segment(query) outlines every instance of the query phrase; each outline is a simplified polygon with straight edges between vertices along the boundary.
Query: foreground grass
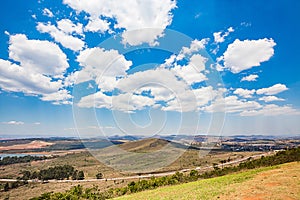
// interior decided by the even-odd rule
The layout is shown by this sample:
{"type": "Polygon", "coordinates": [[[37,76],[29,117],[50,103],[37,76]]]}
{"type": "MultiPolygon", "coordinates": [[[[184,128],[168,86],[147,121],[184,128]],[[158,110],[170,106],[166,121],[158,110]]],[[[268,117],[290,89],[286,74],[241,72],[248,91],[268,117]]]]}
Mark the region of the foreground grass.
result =
{"type": "MultiPolygon", "coordinates": [[[[267,167],[246,171],[242,172],[214,178],[197,181],[179,185],[171,186],[164,187],[153,190],[144,191],[142,192],[120,197],[115,199],[122,200],[135,200],[146,199],[150,200],[171,199],[184,199],[188,200],[193,199],[202,199],[204,200],[217,199],[221,197],[225,194],[238,192],[238,188],[236,186],[246,182],[262,172],[277,169],[283,165],[267,167]],[[234,186],[236,187],[230,187],[234,186]]],[[[296,166],[299,167],[299,164],[296,166]]]]}

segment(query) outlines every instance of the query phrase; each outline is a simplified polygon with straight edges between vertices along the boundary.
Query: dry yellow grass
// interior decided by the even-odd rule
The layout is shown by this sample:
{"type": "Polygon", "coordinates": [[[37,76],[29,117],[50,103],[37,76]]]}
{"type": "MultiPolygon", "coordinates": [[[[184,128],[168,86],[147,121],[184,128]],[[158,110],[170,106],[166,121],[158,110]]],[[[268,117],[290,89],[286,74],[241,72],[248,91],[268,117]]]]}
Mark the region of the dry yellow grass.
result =
{"type": "Polygon", "coordinates": [[[235,199],[244,200],[290,200],[296,200],[300,199],[300,163],[298,162],[281,165],[279,168],[268,171],[262,172],[257,175],[252,179],[241,184],[232,185],[230,187],[234,188],[234,191],[226,193],[220,197],[220,199],[229,200],[235,199]]]}

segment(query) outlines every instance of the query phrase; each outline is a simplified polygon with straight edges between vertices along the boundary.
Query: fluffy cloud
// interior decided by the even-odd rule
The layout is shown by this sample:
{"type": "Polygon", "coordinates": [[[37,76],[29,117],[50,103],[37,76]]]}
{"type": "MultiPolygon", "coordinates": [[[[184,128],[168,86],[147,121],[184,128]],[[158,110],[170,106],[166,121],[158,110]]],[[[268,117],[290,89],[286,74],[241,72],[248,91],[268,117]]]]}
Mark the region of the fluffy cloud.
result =
{"type": "Polygon", "coordinates": [[[206,105],[215,98],[217,92],[211,86],[194,89],[189,88],[194,83],[201,82],[207,79],[203,73],[207,59],[200,55],[195,53],[204,48],[207,40],[194,40],[189,47],[183,47],[180,53],[184,56],[188,56],[189,62],[186,66],[180,66],[176,64],[177,56],[173,55],[163,64],[159,68],[134,73],[128,75],[126,72],[132,63],[128,61],[116,51],[112,50],[108,51],[100,48],[87,49],[81,52],[77,59],[80,65],[84,67],[78,74],[77,79],[77,83],[93,80],[95,80],[101,90],[94,95],[90,95],[82,98],[78,105],[82,107],[91,107],[115,109],[126,111],[132,111],[135,109],[140,109],[146,106],[153,106],[162,110],[184,112],[193,111],[197,110],[201,106],[206,105]],[[136,103],[132,106],[129,102],[121,101],[129,95],[133,97],[134,101],[143,100],[144,102],[136,103]],[[116,88],[122,94],[114,95],[106,95],[102,91],[111,91],[116,88]],[[111,100],[115,100],[116,105],[112,105],[111,100]],[[119,63],[115,64],[116,59],[119,59],[119,63]]]}
{"type": "Polygon", "coordinates": [[[276,97],[277,96],[265,96],[258,99],[261,101],[269,102],[278,101],[284,101],[284,99],[276,97]]]}
{"type": "Polygon", "coordinates": [[[208,104],[212,101],[219,95],[221,91],[216,91],[211,86],[199,88],[194,90],[179,90],[182,92],[177,92],[165,87],[155,85],[157,86],[146,86],[139,89],[138,92],[140,94],[145,91],[149,91],[153,97],[153,99],[157,102],[157,106],[159,101],[164,101],[165,103],[164,105],[160,105],[161,110],[166,111],[171,111],[184,112],[195,111],[208,104]]]}
{"type": "Polygon", "coordinates": [[[43,11],[43,15],[53,18],[51,17],[54,17],[53,13],[47,8],[44,8],[43,11]]]}
{"type": "Polygon", "coordinates": [[[283,84],[276,84],[268,88],[265,88],[259,89],[255,92],[260,95],[262,94],[269,95],[274,95],[282,92],[288,90],[288,88],[283,84]]]}
{"type": "Polygon", "coordinates": [[[145,96],[130,94],[131,93],[127,93],[125,94],[121,94],[117,96],[113,96],[112,99],[112,103],[113,109],[121,110],[125,111],[129,111],[140,110],[144,108],[149,106],[153,106],[155,103],[155,101],[151,98],[145,96]]]}
{"type": "Polygon", "coordinates": [[[175,111],[182,112],[195,111],[200,106],[206,105],[210,101],[215,98],[217,92],[213,90],[211,86],[199,88],[194,90],[190,90],[186,82],[182,80],[178,80],[175,73],[171,70],[159,68],[159,69],[145,71],[143,72],[138,72],[120,80],[118,87],[121,91],[128,92],[134,92],[140,94],[149,91],[155,101],[164,101],[166,104],[162,106],[161,110],[170,111],[175,111]]]}
{"type": "Polygon", "coordinates": [[[247,98],[251,98],[252,96],[255,92],[255,91],[254,89],[250,90],[241,88],[237,88],[233,93],[242,97],[247,98]]]}
{"type": "Polygon", "coordinates": [[[80,65],[84,67],[78,74],[77,79],[77,84],[83,82],[89,81],[94,79],[98,85],[98,87],[105,91],[110,91],[114,89],[119,81],[118,81],[117,77],[121,77],[126,75],[126,71],[129,69],[133,62],[126,60],[124,56],[119,54],[117,50],[105,50],[101,48],[95,47],[97,48],[87,49],[81,52],[77,58],[77,60],[80,64],[80,65]]]}
{"type": "Polygon", "coordinates": [[[186,90],[181,93],[178,93],[176,97],[170,101],[166,103],[167,104],[162,107],[162,110],[167,111],[187,112],[200,110],[204,107],[203,106],[207,105],[211,102],[217,97],[220,96],[223,91],[221,90],[217,91],[215,90],[210,86],[206,87],[204,87],[193,90],[186,90]]]}
{"type": "Polygon", "coordinates": [[[207,44],[209,39],[205,39],[199,40],[196,39],[192,41],[189,47],[184,47],[183,46],[178,55],[173,54],[173,55],[166,59],[164,63],[159,66],[162,68],[166,68],[171,67],[175,65],[177,61],[180,61],[185,58],[188,59],[190,58],[190,62],[196,67],[199,68],[200,66],[200,69],[204,67],[205,69],[205,63],[207,60],[208,59],[203,60],[203,55],[202,57],[199,53],[198,55],[194,55],[194,54],[199,52],[200,50],[205,49],[205,45],[207,44]]]}
{"type": "Polygon", "coordinates": [[[188,88],[188,85],[181,81],[176,78],[175,73],[167,69],[158,68],[158,69],[149,70],[145,71],[139,72],[129,75],[122,79],[121,78],[117,88],[124,92],[129,92],[131,93],[137,90],[150,84],[151,88],[154,85],[163,87],[169,90],[177,93],[178,92],[182,92],[188,88]]]}
{"type": "Polygon", "coordinates": [[[122,42],[123,44],[127,44],[127,43],[133,46],[135,46],[140,45],[144,43],[148,43],[152,46],[157,46],[159,43],[157,41],[160,37],[164,37],[163,36],[164,29],[156,28],[145,28],[141,29],[137,29],[132,31],[125,31],[122,35],[123,39],[122,42]]]}
{"type": "Polygon", "coordinates": [[[69,91],[65,90],[67,89],[63,89],[58,91],[57,91],[53,93],[45,94],[41,98],[41,100],[46,101],[54,101],[54,104],[71,104],[70,99],[72,99],[72,95],[69,94],[69,91]]]}
{"type": "Polygon", "coordinates": [[[283,106],[279,106],[274,104],[264,106],[262,109],[257,110],[243,111],[241,114],[241,116],[255,116],[259,115],[270,116],[287,115],[299,115],[300,113],[299,111],[287,105],[283,106]]]}
{"type": "Polygon", "coordinates": [[[80,107],[89,108],[94,108],[92,107],[101,108],[105,108],[110,109],[112,107],[111,104],[111,96],[108,96],[104,94],[101,92],[97,92],[97,93],[82,97],[78,103],[77,105],[80,107]]]}
{"type": "Polygon", "coordinates": [[[175,95],[172,90],[169,89],[161,85],[156,84],[150,85],[147,84],[146,86],[142,86],[142,87],[134,91],[135,94],[143,95],[141,94],[145,93],[149,92],[152,97],[153,95],[153,99],[156,101],[167,101],[171,100],[175,98],[175,95]]]}
{"type": "Polygon", "coordinates": [[[210,112],[217,112],[234,113],[238,113],[246,111],[258,109],[262,107],[260,104],[254,101],[239,100],[237,96],[227,96],[229,97],[222,98],[218,98],[210,105],[203,108],[202,109],[203,111],[210,112]]]}
{"type": "Polygon", "coordinates": [[[2,123],[2,124],[11,125],[24,125],[25,123],[21,121],[17,121],[11,120],[13,121],[3,122],[2,123]]]}
{"type": "Polygon", "coordinates": [[[24,34],[20,34],[10,36],[9,54],[9,58],[21,63],[22,66],[26,68],[26,70],[30,70],[39,73],[47,75],[53,75],[51,76],[62,74],[69,66],[67,62],[67,58],[66,56],[57,45],[48,41],[34,40],[29,40],[24,34]]]}
{"type": "Polygon", "coordinates": [[[213,33],[214,38],[214,42],[217,43],[221,43],[225,41],[225,37],[226,37],[232,32],[234,32],[234,29],[231,27],[230,27],[226,30],[228,31],[222,32],[223,31],[219,32],[213,33]]]}
{"type": "MultiPolygon", "coordinates": [[[[9,58],[20,64],[13,63],[9,61],[0,59],[0,86],[3,90],[15,92],[22,92],[29,95],[38,95],[42,100],[53,101],[58,103],[62,100],[58,101],[57,96],[54,94],[60,91],[63,86],[63,75],[68,67],[69,67],[66,56],[57,45],[48,41],[34,40],[29,40],[25,35],[19,34],[10,36],[9,54],[9,58]]],[[[65,102],[71,97],[68,93],[64,93],[65,96],[64,101],[65,102]]],[[[60,99],[63,99],[63,94],[60,92],[60,99]]]]}
{"type": "Polygon", "coordinates": [[[95,18],[91,18],[88,23],[85,27],[84,31],[97,32],[103,33],[108,30],[109,30],[110,22],[109,22],[105,20],[103,20],[99,18],[93,19],[95,18]]]}
{"type": "Polygon", "coordinates": [[[61,22],[60,25],[61,30],[60,30],[56,27],[50,23],[45,24],[39,22],[37,26],[37,30],[42,33],[49,33],[54,40],[59,43],[66,48],[68,48],[74,51],[78,51],[82,50],[85,44],[82,40],[78,38],[71,35],[70,36],[70,31],[74,32],[75,31],[79,31],[78,28],[79,27],[72,27],[72,25],[65,25],[69,22],[64,21],[64,22],[59,21],[61,22]]]}
{"type": "Polygon", "coordinates": [[[166,111],[188,112],[197,110],[199,107],[207,104],[215,98],[218,92],[214,90],[211,86],[191,90],[186,82],[181,79],[178,79],[176,73],[171,69],[158,68],[150,70],[138,72],[120,78],[115,86],[122,94],[110,96],[106,95],[101,92],[97,92],[96,94],[83,97],[78,104],[81,107],[92,107],[114,109],[124,111],[132,111],[141,109],[147,106],[151,106],[166,111]]]}
{"type": "Polygon", "coordinates": [[[252,81],[256,81],[259,76],[255,74],[251,74],[253,75],[246,76],[241,79],[241,81],[247,81],[251,82],[252,81]]]}
{"type": "Polygon", "coordinates": [[[83,25],[80,23],[74,24],[71,20],[67,19],[63,19],[57,22],[57,24],[58,29],[59,29],[65,33],[68,34],[76,33],[79,34],[79,35],[83,33],[83,25]]]}
{"type": "Polygon", "coordinates": [[[188,65],[186,66],[181,66],[177,65],[173,68],[172,69],[176,74],[180,78],[181,78],[189,84],[187,85],[191,85],[194,83],[201,82],[207,80],[207,77],[202,73],[201,72],[205,70],[205,64],[207,60],[207,59],[202,56],[198,54],[192,56],[188,65]]]}
{"type": "Polygon", "coordinates": [[[51,93],[56,91],[62,86],[61,81],[53,81],[48,77],[44,75],[29,68],[17,65],[5,60],[0,59],[0,86],[3,90],[15,92],[23,92],[26,94],[32,94],[30,95],[40,94],[38,95],[51,93]]]}
{"type": "Polygon", "coordinates": [[[140,110],[148,106],[152,106],[156,103],[155,102],[154,100],[148,97],[139,95],[129,94],[131,93],[122,94],[114,96],[108,96],[104,94],[101,92],[97,92],[97,93],[83,97],[78,104],[79,107],[85,107],[89,108],[93,107],[100,108],[104,108],[128,112],[132,112],[136,110],[140,110]]]}
{"type": "MultiPolygon", "coordinates": [[[[143,109],[148,106],[165,111],[190,112],[192,111],[236,113],[246,115],[245,113],[262,110],[264,107],[259,103],[254,100],[249,101],[238,98],[252,98],[256,91],[242,88],[238,88],[232,93],[238,96],[222,97],[226,89],[215,89],[211,86],[194,89],[190,87],[193,83],[201,82],[208,79],[204,74],[207,74],[205,65],[208,59],[197,53],[207,45],[207,39],[192,41],[189,47],[183,47],[178,55],[172,55],[161,65],[157,68],[149,70],[136,72],[132,74],[126,74],[133,62],[127,60],[115,50],[106,50],[98,47],[81,51],[76,59],[83,68],[82,70],[73,74],[67,82],[71,82],[76,75],[78,83],[94,80],[98,86],[99,91],[94,94],[82,97],[78,104],[79,107],[98,108],[103,108],[128,112],[132,112],[143,109]],[[189,61],[185,66],[181,66],[177,63],[184,58],[189,61]],[[105,93],[114,90],[119,92],[116,94],[105,93]]],[[[257,79],[258,75],[251,75],[243,78],[243,81],[253,81],[257,79]]],[[[270,89],[260,94],[267,94],[274,91],[274,87],[259,89],[257,93],[258,95],[262,89],[270,89]]],[[[270,99],[264,98],[265,102],[270,99]]]]}
{"type": "Polygon", "coordinates": [[[233,43],[229,45],[226,51],[223,55],[221,59],[224,61],[224,66],[228,68],[231,72],[236,73],[249,69],[256,66],[260,66],[262,62],[268,61],[274,54],[274,47],[276,44],[273,39],[269,39],[265,38],[264,39],[254,40],[247,40],[241,41],[237,38],[233,43]]]}
{"type": "Polygon", "coordinates": [[[183,47],[180,52],[176,58],[176,60],[181,60],[187,56],[188,56],[196,52],[197,52],[202,49],[205,49],[205,45],[208,43],[208,39],[196,40],[198,39],[191,41],[190,47],[183,47]]]}
{"type": "Polygon", "coordinates": [[[131,61],[127,61],[124,56],[120,54],[117,50],[106,50],[102,48],[96,47],[95,48],[87,49],[83,51],[78,55],[77,60],[80,64],[82,66],[86,68],[91,68],[95,70],[100,74],[104,74],[108,76],[117,76],[126,75],[126,69],[127,71],[132,64],[132,62],[131,61]]]}
{"type": "MultiPolygon", "coordinates": [[[[161,108],[162,110],[167,111],[188,112],[197,110],[199,106],[205,105],[215,97],[216,93],[211,86],[199,88],[195,90],[190,90],[185,83],[177,79],[171,71],[164,69],[160,69],[158,70],[154,70],[151,72],[141,73],[139,76],[140,84],[143,84],[142,79],[143,78],[151,82],[156,79],[153,83],[157,86],[158,85],[161,87],[154,87],[152,84],[151,87],[144,88],[144,92],[145,91],[149,90],[153,96],[154,100],[159,101],[164,101],[165,103],[161,108]],[[159,74],[163,74],[163,76],[156,76],[159,74]]],[[[136,77],[130,81],[132,81],[132,86],[138,87],[137,81],[136,77]]]]}
{"type": "MultiPolygon", "coordinates": [[[[126,1],[116,0],[111,1],[99,0],[91,0],[87,2],[79,0],[64,0],[63,3],[68,5],[72,8],[79,12],[83,11],[87,13],[91,16],[91,19],[95,19],[103,17],[109,18],[115,20],[114,29],[125,29],[122,36],[123,38],[123,43],[127,43],[131,45],[138,45],[144,43],[149,43],[155,45],[155,40],[159,37],[163,36],[164,29],[171,24],[172,20],[172,16],[171,12],[176,6],[176,1],[170,0],[163,1],[157,0],[149,0],[145,1],[131,0],[126,1]],[[136,32],[130,32],[134,30],[139,30],[136,32]],[[149,29],[147,30],[141,30],[143,29],[149,29]]],[[[94,27],[93,30],[97,30],[94,27]]]]}

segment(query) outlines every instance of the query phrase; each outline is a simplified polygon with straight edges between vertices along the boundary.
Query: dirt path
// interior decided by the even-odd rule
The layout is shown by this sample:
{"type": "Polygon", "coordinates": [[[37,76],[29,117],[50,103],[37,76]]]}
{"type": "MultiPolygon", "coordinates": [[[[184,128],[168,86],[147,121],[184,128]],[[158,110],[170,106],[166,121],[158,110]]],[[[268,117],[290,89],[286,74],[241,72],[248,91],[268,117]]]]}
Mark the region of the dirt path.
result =
{"type": "Polygon", "coordinates": [[[240,184],[229,185],[230,188],[226,189],[227,192],[218,199],[227,200],[273,200],[277,199],[288,200],[300,200],[300,162],[295,163],[289,163],[283,165],[279,168],[257,174],[254,178],[240,184]]]}

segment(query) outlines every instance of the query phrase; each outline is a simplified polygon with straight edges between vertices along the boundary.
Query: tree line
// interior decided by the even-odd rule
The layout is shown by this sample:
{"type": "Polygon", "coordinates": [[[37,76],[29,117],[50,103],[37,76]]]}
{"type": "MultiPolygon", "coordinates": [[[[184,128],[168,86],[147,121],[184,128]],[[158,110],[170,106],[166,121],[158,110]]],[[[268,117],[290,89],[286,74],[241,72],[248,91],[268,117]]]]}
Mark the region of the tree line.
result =
{"type": "Polygon", "coordinates": [[[278,152],[274,155],[265,157],[264,156],[259,159],[253,161],[251,158],[237,166],[226,167],[222,168],[215,166],[212,171],[201,174],[196,170],[191,170],[190,173],[185,174],[177,172],[173,175],[155,178],[155,176],[147,180],[131,181],[127,186],[120,188],[112,188],[106,191],[100,191],[97,187],[89,188],[84,189],[83,187],[79,185],[74,187],[67,191],[62,193],[55,193],[51,192],[49,193],[45,193],[38,197],[32,198],[32,200],[72,199],[76,200],[77,199],[108,199],[123,195],[128,194],[139,192],[145,190],[154,189],[162,186],[179,184],[213,177],[221,176],[246,169],[251,169],[255,168],[271,166],[285,163],[289,162],[300,161],[300,147],[278,152]]]}
{"type": "Polygon", "coordinates": [[[58,166],[52,167],[38,171],[31,172],[26,170],[27,171],[22,171],[22,176],[17,179],[24,180],[36,179],[43,180],[49,180],[54,179],[59,180],[70,179],[70,178],[74,180],[83,180],[84,178],[84,172],[82,171],[74,170],[76,169],[72,166],[68,165],[64,165],[62,166],[58,166]]]}
{"type": "Polygon", "coordinates": [[[84,173],[83,171],[75,170],[75,168],[69,165],[66,165],[62,166],[58,166],[52,167],[38,171],[31,172],[27,170],[21,172],[22,176],[17,178],[17,182],[12,182],[0,184],[0,190],[8,191],[12,189],[20,187],[28,184],[28,180],[38,179],[39,180],[45,181],[54,179],[59,180],[69,179],[76,180],[83,180],[84,178],[84,173]]]}
{"type": "Polygon", "coordinates": [[[0,166],[13,164],[18,163],[26,163],[34,161],[38,161],[47,159],[56,158],[53,156],[49,157],[45,156],[35,156],[27,155],[25,156],[14,156],[10,157],[10,156],[2,158],[1,160],[0,158],[0,166]]]}

